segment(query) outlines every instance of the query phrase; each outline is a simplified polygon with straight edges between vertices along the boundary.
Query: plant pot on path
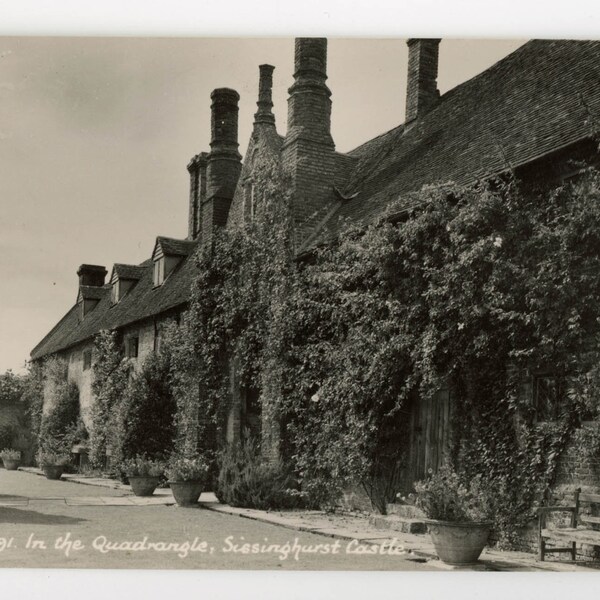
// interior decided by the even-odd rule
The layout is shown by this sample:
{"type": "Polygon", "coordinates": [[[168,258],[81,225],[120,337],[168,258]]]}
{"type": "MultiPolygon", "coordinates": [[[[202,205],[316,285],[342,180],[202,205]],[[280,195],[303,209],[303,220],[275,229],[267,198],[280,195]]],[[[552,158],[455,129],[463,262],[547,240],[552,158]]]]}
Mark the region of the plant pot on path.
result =
{"type": "Polygon", "coordinates": [[[444,562],[451,565],[464,565],[477,562],[487,542],[491,526],[490,522],[460,522],[429,520],[427,522],[431,538],[439,558],[444,562]]]}
{"type": "Polygon", "coordinates": [[[65,465],[42,465],[42,469],[47,479],[52,480],[59,480],[62,476],[65,469],[65,465]]]}
{"type": "Polygon", "coordinates": [[[129,476],[128,478],[134,495],[139,496],[152,496],[160,481],[160,478],[157,476],[129,476]]]}
{"type": "Polygon", "coordinates": [[[6,470],[10,470],[13,471],[17,470],[20,465],[20,459],[5,459],[7,458],[3,459],[3,463],[6,470]]]}
{"type": "Polygon", "coordinates": [[[172,491],[174,498],[179,506],[193,506],[197,504],[204,487],[204,481],[167,481],[172,491]]]}

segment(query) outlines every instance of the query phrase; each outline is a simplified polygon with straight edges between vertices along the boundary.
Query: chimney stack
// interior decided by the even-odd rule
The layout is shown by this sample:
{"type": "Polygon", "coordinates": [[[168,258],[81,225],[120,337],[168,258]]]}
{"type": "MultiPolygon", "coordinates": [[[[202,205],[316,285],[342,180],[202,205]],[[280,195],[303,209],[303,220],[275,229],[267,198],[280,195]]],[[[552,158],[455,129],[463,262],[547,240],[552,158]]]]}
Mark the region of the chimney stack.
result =
{"type": "Polygon", "coordinates": [[[211,151],[207,158],[206,187],[206,201],[202,207],[201,225],[202,229],[201,235],[204,240],[209,241],[214,226],[222,226],[226,224],[229,208],[234,195],[241,168],[241,156],[238,151],[238,108],[239,94],[234,90],[227,88],[220,88],[213,91],[211,95],[211,151]]]}
{"type": "Polygon", "coordinates": [[[437,86],[439,46],[441,39],[408,39],[407,44],[409,49],[408,66],[408,73],[405,124],[425,115],[437,102],[440,96],[437,86]]]}
{"type": "Polygon", "coordinates": [[[330,131],[331,107],[331,92],[326,84],[327,38],[296,38],[295,43],[295,61],[294,84],[289,88],[288,111],[288,130],[286,138],[286,144],[299,137],[334,146],[330,131]]]}
{"type": "Polygon", "coordinates": [[[274,68],[272,65],[264,64],[259,66],[259,94],[257,103],[258,109],[254,118],[254,124],[275,125],[275,117],[272,111],[273,106],[272,97],[273,74],[274,68]]]}
{"type": "Polygon", "coordinates": [[[79,268],[77,272],[79,279],[79,286],[85,286],[102,287],[104,284],[107,271],[105,267],[97,265],[82,264],[79,268]]]}
{"type": "Polygon", "coordinates": [[[289,88],[288,109],[288,129],[282,148],[283,166],[290,171],[292,179],[292,208],[296,243],[300,243],[312,231],[311,226],[335,200],[334,183],[336,168],[335,146],[330,132],[331,108],[331,93],[326,84],[327,40],[323,38],[296,38],[295,43],[295,61],[294,84],[289,88]]]}
{"type": "Polygon", "coordinates": [[[201,230],[201,207],[206,198],[206,179],[207,161],[208,153],[204,152],[195,155],[187,166],[190,177],[189,217],[188,220],[188,240],[194,240],[198,238],[201,230]]]}

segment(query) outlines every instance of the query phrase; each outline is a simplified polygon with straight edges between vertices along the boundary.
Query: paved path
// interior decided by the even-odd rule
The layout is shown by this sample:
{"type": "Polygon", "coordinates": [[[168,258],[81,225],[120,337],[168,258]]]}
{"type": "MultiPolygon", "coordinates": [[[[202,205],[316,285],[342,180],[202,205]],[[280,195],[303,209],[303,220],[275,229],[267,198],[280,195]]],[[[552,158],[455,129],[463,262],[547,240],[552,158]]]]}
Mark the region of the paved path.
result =
{"type": "Polygon", "coordinates": [[[204,509],[201,505],[193,508],[183,508],[171,505],[133,505],[131,495],[127,490],[88,486],[64,481],[50,481],[32,473],[7,471],[0,468],[0,566],[8,567],[131,568],[208,569],[412,570],[430,570],[433,566],[412,560],[407,554],[397,554],[384,544],[368,543],[355,540],[343,540],[304,531],[296,531],[276,525],[204,509]]]}

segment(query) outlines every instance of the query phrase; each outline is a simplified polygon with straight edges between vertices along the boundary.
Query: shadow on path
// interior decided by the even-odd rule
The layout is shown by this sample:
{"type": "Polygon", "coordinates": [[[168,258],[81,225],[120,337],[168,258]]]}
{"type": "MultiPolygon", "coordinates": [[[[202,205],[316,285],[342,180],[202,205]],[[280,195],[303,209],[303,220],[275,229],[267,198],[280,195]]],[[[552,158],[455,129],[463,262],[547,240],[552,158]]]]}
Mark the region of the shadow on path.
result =
{"type": "Polygon", "coordinates": [[[29,501],[29,497],[25,496],[17,495],[12,495],[0,494],[0,504],[7,502],[25,501],[29,501]]]}
{"type": "Polygon", "coordinates": [[[70,524],[75,524],[87,521],[87,519],[83,519],[58,515],[44,513],[31,510],[25,510],[7,507],[0,507],[0,523],[21,524],[61,525],[70,524]]]}

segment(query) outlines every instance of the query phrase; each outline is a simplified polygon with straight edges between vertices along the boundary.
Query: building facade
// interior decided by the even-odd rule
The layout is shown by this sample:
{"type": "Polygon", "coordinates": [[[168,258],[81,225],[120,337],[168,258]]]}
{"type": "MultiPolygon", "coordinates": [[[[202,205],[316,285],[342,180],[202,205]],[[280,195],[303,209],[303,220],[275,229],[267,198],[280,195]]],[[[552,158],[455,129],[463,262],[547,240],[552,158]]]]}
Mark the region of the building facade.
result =
{"type": "MultiPolygon", "coordinates": [[[[574,161],[597,161],[596,115],[600,115],[600,41],[531,41],[474,78],[441,95],[437,88],[439,39],[409,39],[406,113],[400,125],[347,153],[337,152],[331,130],[331,92],[327,85],[327,40],[319,38],[298,38],[295,43],[294,81],[289,89],[287,132],[278,133],[272,104],[273,65],[260,65],[257,110],[243,163],[238,147],[238,92],[220,87],[211,94],[211,146],[193,157],[187,166],[190,177],[188,235],[185,240],[158,237],[149,259],[139,265],[115,264],[109,276],[106,267],[81,264],[76,304],[30,353],[33,361],[59,355],[68,362],[69,378],[78,384],[84,421],[89,422],[94,336],[103,329],[118,330],[126,355],[137,364],[159,347],[161,327],[170,320],[180,318],[187,308],[194,274],[193,252],[200,245],[209,243],[215,228],[237,226],[254,213],[252,175],[263,152],[286,167],[290,175],[295,250],[299,257],[334,239],[347,224],[366,226],[387,214],[389,205],[400,206],[400,212],[411,209],[411,194],[425,186],[448,182],[465,185],[510,171],[525,181],[561,182],[578,172],[574,161]]],[[[442,463],[449,438],[450,397],[445,390],[432,400],[412,406],[409,479],[418,479],[442,463]]],[[[256,400],[234,390],[227,436],[236,440],[246,419],[255,418],[249,405],[256,400]]]]}

